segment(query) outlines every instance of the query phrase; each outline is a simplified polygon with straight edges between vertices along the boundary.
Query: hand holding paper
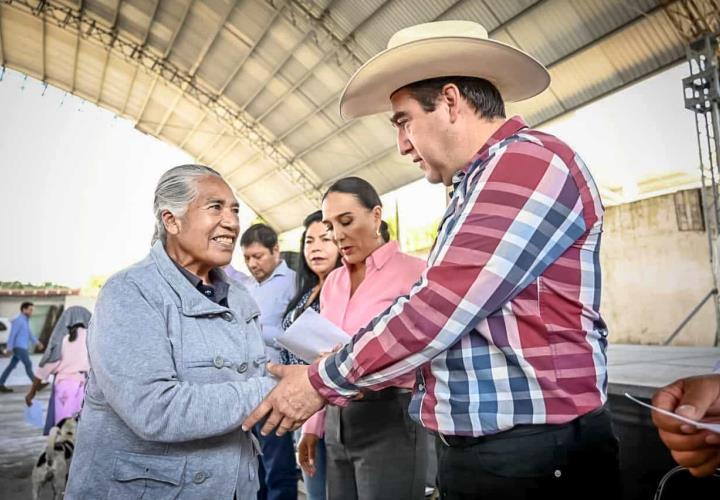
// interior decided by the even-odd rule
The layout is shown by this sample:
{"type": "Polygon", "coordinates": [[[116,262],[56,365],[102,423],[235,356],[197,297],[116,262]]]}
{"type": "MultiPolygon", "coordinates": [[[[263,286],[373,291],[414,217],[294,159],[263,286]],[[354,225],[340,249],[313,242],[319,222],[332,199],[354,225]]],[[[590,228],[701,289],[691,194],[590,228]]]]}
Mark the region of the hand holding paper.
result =
{"type": "Polygon", "coordinates": [[[342,346],[350,340],[350,336],[345,332],[316,312],[313,308],[308,308],[295,320],[289,328],[276,338],[276,342],[307,363],[313,363],[317,358],[337,350],[338,345],[342,346]]]}
{"type": "Polygon", "coordinates": [[[699,429],[705,429],[720,434],[720,423],[715,424],[711,423],[707,423],[690,419],[677,414],[670,411],[659,408],[640,400],[625,392],[625,396],[635,403],[672,418],[684,423],[692,425],[699,429]]]}
{"type": "Polygon", "coordinates": [[[660,438],[669,449],[677,463],[688,468],[694,476],[706,476],[714,473],[716,468],[720,466],[720,430],[717,426],[720,422],[720,374],[709,374],[680,379],[656,392],[652,400],[652,419],[658,429],[660,438]]]}
{"type": "MultiPolygon", "coordinates": [[[[268,372],[280,380],[278,384],[244,421],[242,425],[243,430],[249,430],[262,419],[267,417],[260,432],[263,436],[277,428],[276,435],[281,436],[296,429],[311,416],[324,406],[325,402],[311,384],[308,377],[308,366],[300,365],[276,365],[269,363],[268,372]]],[[[312,309],[308,308],[293,323],[285,332],[276,338],[276,342],[310,364],[323,354],[327,355],[350,340],[350,336],[325,319],[312,309]]]]}

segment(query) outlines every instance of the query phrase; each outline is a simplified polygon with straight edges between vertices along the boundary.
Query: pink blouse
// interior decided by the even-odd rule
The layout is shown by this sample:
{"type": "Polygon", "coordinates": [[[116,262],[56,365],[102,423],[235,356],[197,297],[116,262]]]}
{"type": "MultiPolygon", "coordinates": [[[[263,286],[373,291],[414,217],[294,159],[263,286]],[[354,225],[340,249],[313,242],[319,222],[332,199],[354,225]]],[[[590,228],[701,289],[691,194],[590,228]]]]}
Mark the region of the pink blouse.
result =
{"type": "Polygon", "coordinates": [[[62,356],[60,360],[55,362],[47,363],[43,366],[36,369],[35,373],[36,377],[46,382],[51,375],[56,375],[56,381],[66,379],[77,379],[84,380],[86,372],[87,374],[90,368],[86,344],[86,329],[82,328],[78,328],[77,333],[77,338],[72,342],[69,341],[69,337],[67,334],[62,341],[62,356]]]}
{"type": "MultiPolygon", "coordinates": [[[[392,241],[383,245],[367,257],[365,276],[353,295],[350,296],[351,284],[349,268],[346,264],[330,273],[323,286],[320,299],[321,315],[352,336],[367,325],[370,321],[390,307],[397,297],[408,294],[413,285],[418,281],[426,266],[423,260],[401,252],[397,241],[392,241]]],[[[303,432],[314,434],[320,437],[324,436],[324,410],[320,410],[303,425],[303,432]]],[[[398,385],[412,387],[414,375],[410,374],[398,381],[398,385]]]]}

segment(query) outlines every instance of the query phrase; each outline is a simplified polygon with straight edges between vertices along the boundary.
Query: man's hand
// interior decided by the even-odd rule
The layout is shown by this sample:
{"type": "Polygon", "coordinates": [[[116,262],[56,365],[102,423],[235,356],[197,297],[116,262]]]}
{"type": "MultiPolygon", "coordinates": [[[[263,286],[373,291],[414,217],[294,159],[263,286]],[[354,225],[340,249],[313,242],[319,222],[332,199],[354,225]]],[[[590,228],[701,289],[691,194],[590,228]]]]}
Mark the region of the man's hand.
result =
{"type": "MultiPolygon", "coordinates": [[[[659,431],[660,438],[670,450],[677,463],[688,468],[695,477],[711,475],[720,464],[720,435],[711,431],[697,429],[693,426],[653,411],[652,418],[659,431]]],[[[694,420],[709,422],[720,422],[720,374],[714,374],[681,379],[659,390],[653,397],[652,404],[657,407],[694,420]]]]}
{"type": "Polygon", "coordinates": [[[280,379],[276,386],[242,424],[242,428],[246,431],[250,429],[264,417],[269,414],[261,430],[261,435],[267,435],[278,426],[276,436],[281,436],[288,432],[296,429],[311,416],[324,406],[325,402],[310,383],[308,376],[308,366],[300,365],[277,365],[269,363],[267,367],[270,374],[280,379]]]}
{"type": "Polygon", "coordinates": [[[320,438],[314,434],[303,434],[303,435],[298,445],[298,457],[299,463],[304,472],[310,476],[314,476],[316,472],[315,462],[317,445],[320,438]]]}
{"type": "Polygon", "coordinates": [[[38,341],[36,345],[36,350],[42,351],[44,348],[44,344],[42,342],[38,341]]]}

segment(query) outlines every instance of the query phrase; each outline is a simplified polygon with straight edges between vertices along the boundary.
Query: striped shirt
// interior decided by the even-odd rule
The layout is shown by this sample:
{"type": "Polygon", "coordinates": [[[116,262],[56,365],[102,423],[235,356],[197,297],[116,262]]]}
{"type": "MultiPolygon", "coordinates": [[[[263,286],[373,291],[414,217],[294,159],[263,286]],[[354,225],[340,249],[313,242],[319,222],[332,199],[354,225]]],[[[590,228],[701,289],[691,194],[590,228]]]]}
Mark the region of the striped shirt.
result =
{"type": "Polygon", "coordinates": [[[410,410],[411,416],[427,428],[449,435],[479,436],[497,433],[519,424],[565,423],[600,407],[607,399],[606,326],[600,315],[600,273],[599,250],[603,211],[598,190],[586,166],[573,150],[553,136],[529,129],[521,118],[514,117],[506,121],[454,179],[454,191],[422,277],[407,296],[399,298],[339,352],[310,367],[310,382],[331,403],[343,406],[360,389],[382,389],[403,373],[418,371],[410,410]]]}

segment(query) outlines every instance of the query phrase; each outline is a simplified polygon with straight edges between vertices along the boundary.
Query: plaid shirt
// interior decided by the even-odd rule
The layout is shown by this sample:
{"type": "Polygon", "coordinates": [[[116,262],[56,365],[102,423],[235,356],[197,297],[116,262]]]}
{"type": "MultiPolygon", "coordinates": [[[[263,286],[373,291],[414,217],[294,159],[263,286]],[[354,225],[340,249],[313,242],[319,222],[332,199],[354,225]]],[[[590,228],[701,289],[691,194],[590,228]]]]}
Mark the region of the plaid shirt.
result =
{"type": "Polygon", "coordinates": [[[330,403],[342,405],[361,389],[377,390],[390,385],[401,374],[419,369],[409,414],[424,426],[447,435],[489,435],[523,424],[564,423],[600,407],[607,400],[606,326],[600,315],[600,275],[599,250],[603,211],[598,190],[586,166],[573,150],[553,136],[529,129],[522,119],[514,116],[503,124],[457,177],[453,196],[445,214],[425,272],[407,296],[401,297],[352,340],[345,348],[310,368],[310,382],[330,403]]]}

